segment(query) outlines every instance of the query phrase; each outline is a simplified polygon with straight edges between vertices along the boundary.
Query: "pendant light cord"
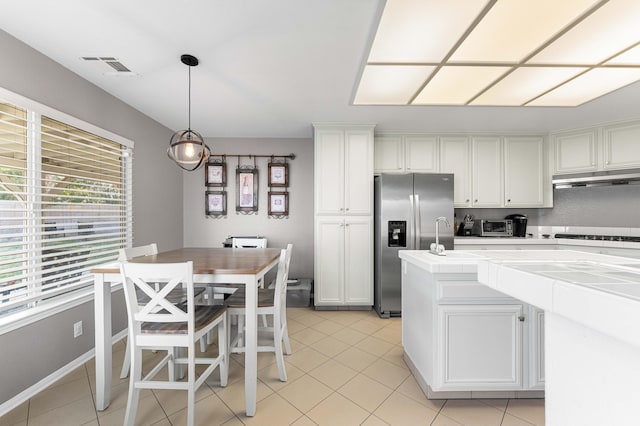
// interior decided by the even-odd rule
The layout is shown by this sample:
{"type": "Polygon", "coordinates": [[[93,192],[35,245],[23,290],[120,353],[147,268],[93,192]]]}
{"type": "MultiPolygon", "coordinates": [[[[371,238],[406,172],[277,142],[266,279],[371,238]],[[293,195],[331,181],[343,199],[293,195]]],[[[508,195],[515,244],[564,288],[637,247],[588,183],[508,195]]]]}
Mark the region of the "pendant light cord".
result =
{"type": "Polygon", "coordinates": [[[189,64],[188,69],[188,94],[189,92],[188,101],[188,129],[189,133],[191,131],[190,126],[191,106],[191,67],[189,64]]]}

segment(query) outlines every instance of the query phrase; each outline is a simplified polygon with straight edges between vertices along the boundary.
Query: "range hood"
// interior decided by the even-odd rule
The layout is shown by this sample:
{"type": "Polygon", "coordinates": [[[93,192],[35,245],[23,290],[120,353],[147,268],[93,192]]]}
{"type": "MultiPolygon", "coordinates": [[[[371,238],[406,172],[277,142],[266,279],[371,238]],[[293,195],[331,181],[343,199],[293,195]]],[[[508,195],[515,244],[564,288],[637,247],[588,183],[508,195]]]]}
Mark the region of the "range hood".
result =
{"type": "Polygon", "coordinates": [[[640,184],[640,168],[635,169],[615,170],[583,173],[556,175],[552,176],[552,183],[555,188],[562,188],[613,185],[640,184]]]}

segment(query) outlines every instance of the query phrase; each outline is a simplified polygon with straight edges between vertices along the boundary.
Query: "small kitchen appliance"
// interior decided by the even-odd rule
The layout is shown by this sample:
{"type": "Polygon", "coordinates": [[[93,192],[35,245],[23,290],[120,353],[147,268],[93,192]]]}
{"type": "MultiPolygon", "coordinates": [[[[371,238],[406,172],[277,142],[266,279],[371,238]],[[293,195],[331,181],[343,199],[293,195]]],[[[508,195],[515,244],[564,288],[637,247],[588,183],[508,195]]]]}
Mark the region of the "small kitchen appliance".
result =
{"type": "Polygon", "coordinates": [[[513,225],[513,237],[526,237],[527,220],[527,216],[523,214],[513,214],[505,216],[505,219],[512,221],[513,225]]]}
{"type": "Polygon", "coordinates": [[[513,223],[511,219],[496,219],[490,220],[486,219],[474,220],[474,225],[472,233],[477,236],[484,237],[513,237],[513,223]]]}

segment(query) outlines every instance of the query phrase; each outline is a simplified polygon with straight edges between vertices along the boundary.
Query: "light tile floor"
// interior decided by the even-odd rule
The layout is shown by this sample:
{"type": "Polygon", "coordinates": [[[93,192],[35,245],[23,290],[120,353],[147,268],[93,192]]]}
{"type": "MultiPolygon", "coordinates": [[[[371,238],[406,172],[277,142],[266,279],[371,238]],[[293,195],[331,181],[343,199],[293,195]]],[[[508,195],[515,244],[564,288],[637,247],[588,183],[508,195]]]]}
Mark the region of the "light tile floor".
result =
{"type": "MultiPolygon", "coordinates": [[[[273,354],[263,353],[258,356],[258,403],[255,417],[249,418],[244,415],[243,355],[232,354],[229,382],[226,388],[220,388],[216,375],[197,393],[196,422],[200,425],[344,425],[523,426],[544,425],[544,399],[483,400],[427,400],[402,359],[401,332],[401,319],[381,319],[372,311],[316,311],[304,308],[288,308],[289,331],[294,353],[286,358],[288,381],[280,383],[273,354]]],[[[101,412],[95,410],[95,367],[92,360],[10,413],[0,418],[0,425],[122,425],[129,381],[119,379],[119,370],[124,354],[124,342],[119,342],[113,347],[114,363],[112,402],[108,409],[101,412]]],[[[182,425],[186,423],[186,393],[178,391],[143,391],[136,421],[141,425],[182,425]]],[[[149,352],[146,357],[160,356],[149,352]]]]}

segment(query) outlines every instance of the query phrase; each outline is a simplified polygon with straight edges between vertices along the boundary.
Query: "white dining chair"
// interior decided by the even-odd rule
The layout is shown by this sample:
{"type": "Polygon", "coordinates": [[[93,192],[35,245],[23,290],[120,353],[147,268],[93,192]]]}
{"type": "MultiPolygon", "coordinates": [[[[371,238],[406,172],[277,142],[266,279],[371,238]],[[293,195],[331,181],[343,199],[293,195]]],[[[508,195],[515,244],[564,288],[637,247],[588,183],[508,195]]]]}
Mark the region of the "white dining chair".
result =
{"type": "Polygon", "coordinates": [[[129,323],[131,370],[128,397],[124,425],[134,425],[140,393],[141,389],[187,390],[187,425],[194,426],[195,404],[195,394],[198,389],[218,367],[220,371],[220,386],[226,386],[228,378],[228,360],[226,307],[222,305],[196,305],[194,296],[193,273],[193,261],[178,263],[140,263],[122,262],[120,266],[125,294],[129,323]],[[196,357],[196,343],[212,330],[218,329],[218,355],[214,357],[196,357]],[[142,373],[142,350],[156,347],[173,347],[143,378],[142,373]],[[186,381],[154,380],[155,376],[165,367],[174,364],[186,366],[186,381]],[[182,285],[188,290],[185,304],[175,305],[167,298],[170,292],[182,285]],[[196,365],[207,365],[203,372],[196,376],[196,365]],[[178,356],[178,348],[186,348],[186,356],[178,356]],[[142,292],[147,296],[146,304],[139,296],[142,292]],[[158,291],[155,286],[158,281],[163,284],[158,291]]]}
{"type": "MultiPolygon", "coordinates": [[[[284,362],[284,353],[291,354],[291,348],[288,333],[286,315],[286,296],[289,268],[293,244],[288,244],[286,249],[281,250],[274,289],[258,289],[258,303],[257,314],[269,315],[273,316],[273,327],[267,327],[263,326],[258,328],[258,334],[269,332],[273,337],[272,344],[263,346],[258,344],[257,352],[275,352],[280,381],[286,381],[287,377],[284,362]]],[[[228,315],[231,318],[237,315],[238,319],[237,334],[230,344],[230,352],[237,353],[244,353],[244,324],[245,306],[244,291],[238,291],[227,299],[228,315]]]]}
{"type": "MultiPolygon", "coordinates": [[[[135,257],[150,256],[158,253],[157,243],[152,243],[150,244],[141,246],[119,249],[118,261],[128,261],[135,257]]],[[[130,366],[129,347],[130,335],[127,339],[125,349],[125,354],[121,370],[120,377],[122,379],[126,378],[129,372],[130,366]]],[[[168,296],[168,299],[175,304],[180,302],[186,299],[186,289],[182,288],[178,288],[171,291],[168,296]]],[[[205,290],[203,289],[198,289],[193,293],[197,296],[205,290]]],[[[143,294],[139,293],[138,296],[142,299],[143,303],[147,297],[143,294]]],[[[170,348],[166,348],[154,348],[153,351],[162,350],[170,350],[170,348]]],[[[155,284],[156,290],[159,290],[158,282],[155,284]]]]}
{"type": "MultiPolygon", "coordinates": [[[[124,248],[119,249],[118,262],[127,261],[135,257],[154,255],[158,253],[157,243],[152,243],[147,245],[134,247],[124,248]]],[[[120,377],[122,379],[126,378],[129,372],[130,365],[129,348],[129,343],[131,339],[131,335],[128,335],[125,348],[125,353],[121,370],[120,377]]]]}

